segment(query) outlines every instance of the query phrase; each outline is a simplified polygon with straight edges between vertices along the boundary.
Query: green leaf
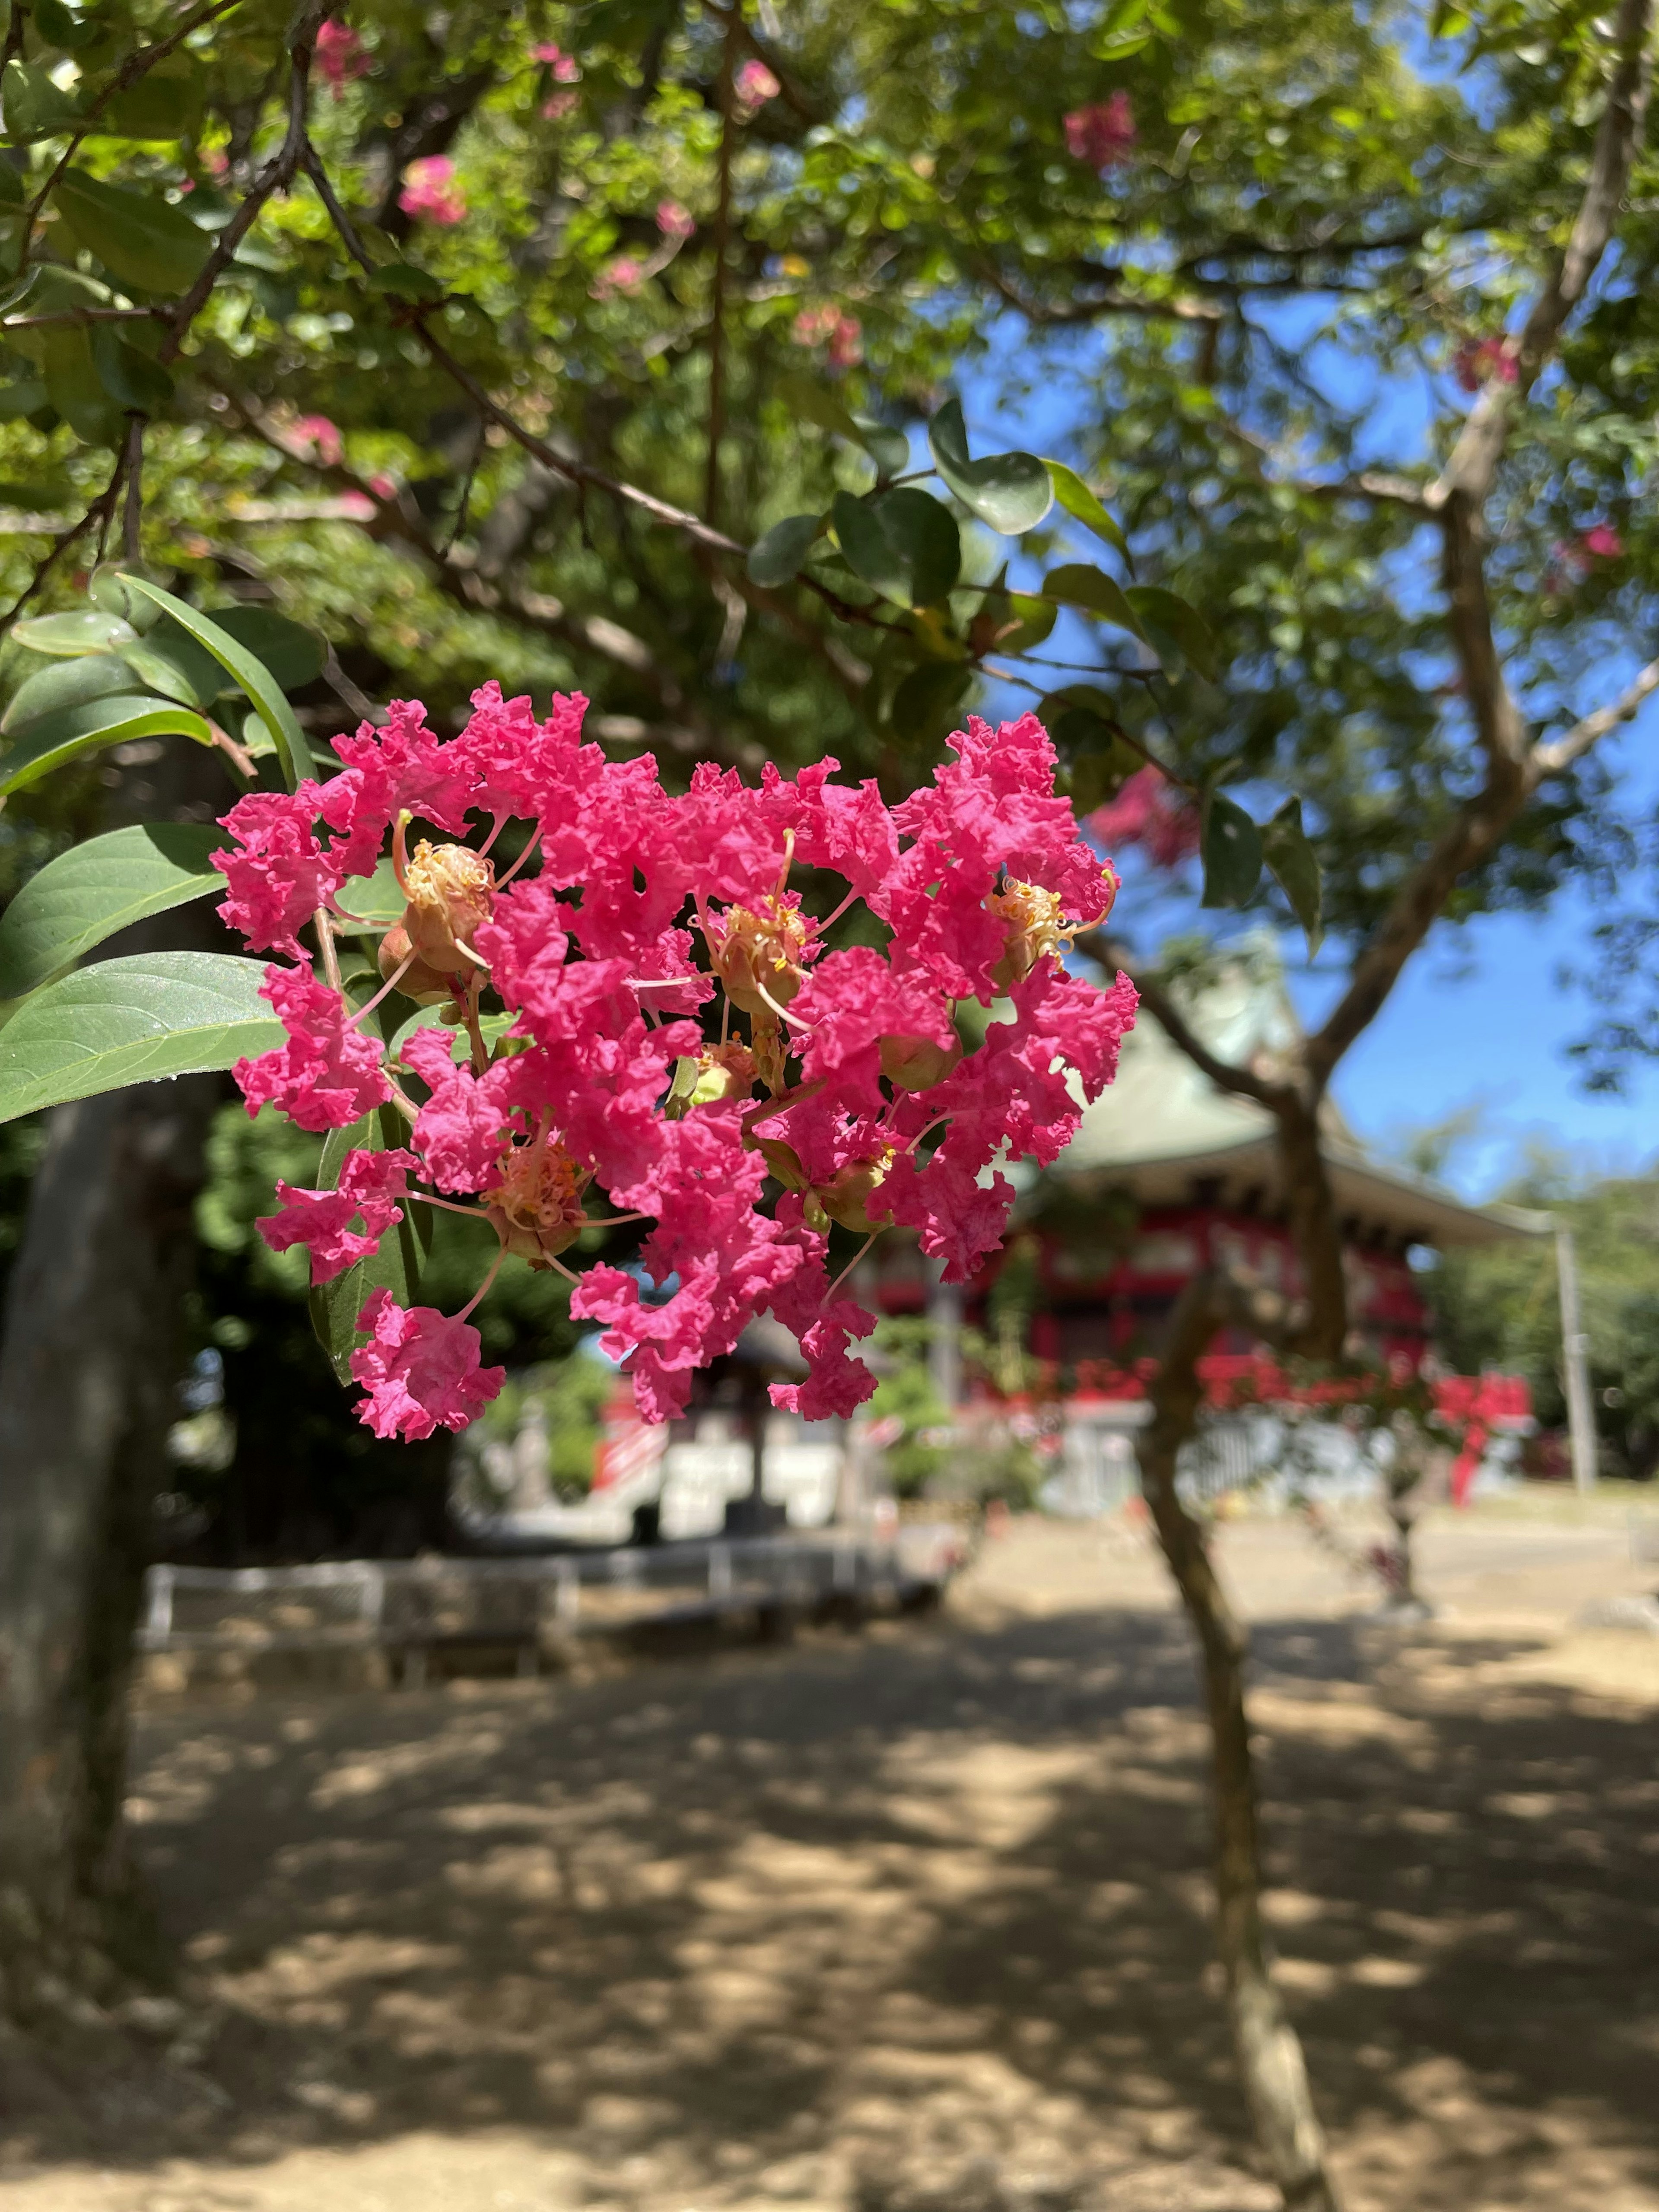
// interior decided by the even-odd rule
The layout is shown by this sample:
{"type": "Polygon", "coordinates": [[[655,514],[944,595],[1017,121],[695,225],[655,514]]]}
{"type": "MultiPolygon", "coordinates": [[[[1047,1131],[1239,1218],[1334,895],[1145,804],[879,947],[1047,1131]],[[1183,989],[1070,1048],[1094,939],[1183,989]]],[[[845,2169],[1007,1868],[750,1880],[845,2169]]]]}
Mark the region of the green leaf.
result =
{"type": "Polygon", "coordinates": [[[209,610],[211,620],[229,637],[255,656],[284,692],[301,690],[315,680],[321,672],[326,659],[326,646],[318,633],[269,607],[236,604],[209,610]]]}
{"type": "Polygon", "coordinates": [[[1237,804],[1217,790],[1206,793],[1203,811],[1200,846],[1204,878],[1202,906],[1242,908],[1252,898],[1260,879],[1263,854],[1262,836],[1255,823],[1237,804]]]}
{"type": "Polygon", "coordinates": [[[954,586],[960,567],[960,534],[956,520],[940,501],[914,488],[902,487],[863,501],[844,492],[836,494],[830,514],[844,556],[855,574],[872,588],[902,606],[918,608],[934,605],[954,586]]]}
{"type": "Polygon", "coordinates": [[[268,671],[254,655],[214,620],[145,579],[134,576],[131,586],[153,599],[228,670],[259,712],[276,743],[278,758],[290,789],[296,789],[302,774],[310,765],[310,753],[292,709],[268,671]]]}
{"type": "Polygon", "coordinates": [[[996,640],[995,651],[1004,655],[1015,655],[1027,652],[1050,636],[1059,611],[1054,602],[1026,593],[1010,593],[1007,599],[1008,614],[1018,626],[996,640]]]}
{"type": "Polygon", "coordinates": [[[1049,572],[1043,580],[1042,596],[1079,608],[1125,629],[1145,641],[1145,630],[1133,605],[1116,582],[1094,564],[1066,564],[1049,572]]]}
{"type": "Polygon", "coordinates": [[[371,292],[398,298],[416,304],[434,304],[444,298],[446,287],[428,272],[406,261],[397,261],[377,270],[367,279],[367,289],[371,292]]]}
{"type": "Polygon", "coordinates": [[[113,325],[96,325],[91,333],[91,351],[95,370],[105,393],[122,410],[152,416],[164,413],[173,396],[173,380],[167,370],[137,348],[125,342],[113,325]]]}
{"type": "Polygon", "coordinates": [[[8,62],[0,82],[0,99],[3,102],[6,137],[20,144],[72,131],[79,123],[80,107],[75,97],[58,88],[45,64],[8,62]]]}
{"type": "Polygon", "coordinates": [[[163,952],[110,961],[74,972],[27,997],[0,1032],[0,1121],[137,1083],[228,1068],[240,1059],[274,1048],[283,1042],[283,1028],[258,994],[265,968],[259,960],[196,952],[163,952]]]}
{"type": "Polygon", "coordinates": [[[903,431],[861,415],[851,417],[863,445],[877,465],[879,477],[888,478],[902,473],[908,466],[910,456],[909,440],[903,431]]]}
{"type": "Polygon", "coordinates": [[[88,135],[128,138],[139,141],[168,142],[194,136],[203,115],[204,82],[202,66],[189,54],[175,52],[149,70],[142,78],[113,94],[93,124],[88,135]]]}
{"type": "MultiPolygon", "coordinates": [[[[375,1289],[385,1287],[400,1305],[416,1304],[421,1278],[433,1237],[433,1208],[411,1201],[402,1208],[404,1218],[383,1237],[379,1250],[311,1291],[310,1311],[313,1328],[341,1382],[351,1383],[349,1357],[365,1341],[356,1328],[356,1317],[375,1289]]],[[[325,1146],[319,1176],[319,1188],[334,1189],[347,1155],[353,1150],[388,1151],[406,1143],[410,1126],[393,1106],[377,1108],[347,1128],[331,1131],[325,1146]]]]}
{"type": "Polygon", "coordinates": [[[1014,452],[971,460],[960,402],[953,398],[937,411],[929,426],[929,443],[938,471],[949,489],[979,519],[1002,535],[1017,536],[1036,526],[1052,505],[1054,493],[1046,464],[1028,453],[1014,452]]]}
{"type": "Polygon", "coordinates": [[[166,295],[184,292],[195,282],[211,250],[211,239],[181,210],[155,194],[137,192],[107,183],[72,167],[58,182],[53,198],[69,231],[126,289],[166,295]]]}
{"type": "Polygon", "coordinates": [[[1066,512],[1127,557],[1128,551],[1127,541],[1117,523],[1095,495],[1072,468],[1058,460],[1048,459],[1044,465],[1048,472],[1055,499],[1066,512]]]}
{"type": "Polygon", "coordinates": [[[0,389],[0,419],[9,420],[31,416],[50,402],[45,382],[33,378],[0,389]]]}
{"type": "Polygon", "coordinates": [[[912,669],[896,686],[887,716],[896,736],[917,744],[934,744],[952,726],[958,710],[974,680],[974,672],[967,663],[927,663],[912,669]]]}
{"type": "Polygon", "coordinates": [[[1322,940],[1322,881],[1316,857],[1303,825],[1300,798],[1292,797],[1284,803],[1261,830],[1261,842],[1266,863],[1279,882],[1306,935],[1310,959],[1316,956],[1322,940]]]}
{"type": "Polygon", "coordinates": [[[47,44],[65,52],[76,52],[95,42],[101,34],[100,26],[72,13],[60,0],[30,0],[30,15],[40,37],[47,44]]]}
{"type": "Polygon", "coordinates": [[[68,658],[121,651],[137,640],[137,630],[119,614],[100,609],[32,617],[18,622],[12,633],[16,641],[35,653],[68,658]]]}
{"type": "Polygon", "coordinates": [[[139,696],[116,694],[59,710],[33,720],[11,748],[0,757],[0,794],[28,786],[82,754],[113,744],[169,734],[185,734],[204,744],[212,743],[212,732],[204,719],[181,705],[139,696]]]}
{"type": "Polygon", "coordinates": [[[106,654],[57,662],[38,670],[20,686],[0,719],[0,735],[20,735],[32,722],[50,713],[132,690],[132,672],[124,660],[106,654]]]}
{"type": "Polygon", "coordinates": [[[366,928],[380,935],[402,919],[407,903],[405,895],[398,884],[394,866],[389,857],[379,861],[372,876],[347,879],[339,894],[341,905],[366,928]]]}
{"type": "Polygon", "coordinates": [[[88,587],[88,597],[98,609],[125,618],[137,633],[144,634],[166,619],[152,601],[129,590],[131,575],[145,572],[119,561],[106,562],[94,569],[88,587]]]}
{"type": "Polygon", "coordinates": [[[120,408],[112,401],[96,369],[88,328],[82,325],[60,325],[40,332],[41,360],[49,402],[83,441],[95,445],[113,445],[121,434],[123,418],[120,408]]]}
{"type": "Polygon", "coordinates": [[[216,825],[165,823],[130,826],[74,846],[31,877],[0,915],[0,1000],[18,998],[75,963],[92,948],[130,924],[224,889],[225,878],[208,863],[224,839],[216,825]]]}
{"type": "Polygon", "coordinates": [[[822,516],[801,514],[787,517],[770,527],[750,550],[745,567],[751,581],[765,588],[777,588],[790,582],[799,573],[823,524],[822,516]]]}
{"type": "Polygon", "coordinates": [[[1130,586],[1126,595],[1157,650],[1158,632],[1164,635],[1198,673],[1214,682],[1219,674],[1213,635],[1199,611],[1176,593],[1155,586],[1130,586]]]}

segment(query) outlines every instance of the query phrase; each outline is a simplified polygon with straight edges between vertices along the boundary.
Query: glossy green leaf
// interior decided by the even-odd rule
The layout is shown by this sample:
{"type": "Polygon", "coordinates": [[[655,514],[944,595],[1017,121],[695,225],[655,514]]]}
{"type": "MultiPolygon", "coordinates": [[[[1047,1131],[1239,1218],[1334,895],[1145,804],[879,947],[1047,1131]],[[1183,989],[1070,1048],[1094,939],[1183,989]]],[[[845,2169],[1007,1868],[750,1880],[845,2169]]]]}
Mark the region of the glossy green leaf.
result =
{"type": "Polygon", "coordinates": [[[842,550],[854,573],[873,589],[898,605],[916,609],[934,605],[953,588],[960,568],[960,533],[955,519],[940,501],[912,487],[900,487],[872,499],[859,500],[844,492],[836,494],[830,514],[842,550]]]}
{"type": "Polygon", "coordinates": [[[29,379],[0,389],[0,420],[9,420],[31,416],[50,402],[45,382],[38,379],[29,379]]]}
{"type": "Polygon", "coordinates": [[[225,667],[258,710],[274,739],[288,785],[294,790],[312,763],[301,731],[284,696],[263,663],[214,620],[146,580],[134,577],[131,586],[149,597],[225,667]]]}
{"type": "Polygon", "coordinates": [[[1127,538],[1112,516],[1079,475],[1066,465],[1051,459],[1045,462],[1055,498],[1063,509],[1108,544],[1127,556],[1128,550],[1127,538]]]}
{"type": "Polygon", "coordinates": [[[1126,595],[1157,650],[1159,632],[1200,674],[1213,681],[1218,674],[1214,638],[1200,613],[1181,596],[1157,586],[1130,586],[1126,595]]]}
{"type": "Polygon", "coordinates": [[[35,653],[68,658],[122,651],[128,645],[137,641],[137,632],[121,615],[100,608],[22,619],[13,628],[15,640],[35,653]]]}
{"type": "Polygon", "coordinates": [[[110,654],[98,654],[70,660],[58,660],[36,671],[20,685],[0,719],[0,735],[20,736],[33,720],[61,709],[84,705],[92,701],[133,690],[133,673],[124,659],[110,654]]]}
{"type": "Polygon", "coordinates": [[[979,519],[1002,535],[1017,536],[1036,526],[1052,505],[1054,493],[1046,464],[1030,453],[1017,451],[971,460],[960,402],[953,398],[937,411],[929,426],[929,443],[936,467],[950,490],[979,519]]]}
{"type": "Polygon", "coordinates": [[[33,720],[0,758],[0,794],[23,788],[84,753],[115,744],[171,734],[185,735],[206,744],[212,742],[211,730],[204,718],[181,705],[137,695],[116,694],[59,710],[33,720]]]}
{"type": "MultiPolygon", "coordinates": [[[[403,1219],[386,1231],[377,1251],[311,1291],[310,1313],[313,1328],[341,1382],[350,1383],[350,1356],[366,1340],[355,1328],[359,1313],[374,1291],[384,1287],[401,1306],[417,1304],[421,1278],[432,1241],[433,1208],[411,1200],[402,1206],[403,1219]]],[[[346,1128],[331,1131],[325,1143],[319,1173],[319,1188],[334,1189],[347,1155],[354,1150],[385,1151],[407,1144],[410,1124],[392,1105],[378,1108],[346,1128]]]]}
{"type": "Polygon", "coordinates": [[[1261,843],[1267,865],[1279,882],[1306,935],[1310,959],[1316,955],[1322,939],[1322,880],[1316,856],[1303,825],[1300,799],[1293,796],[1284,803],[1261,830],[1261,843]]]}
{"type": "Polygon", "coordinates": [[[151,192],[138,192],[106,182],[71,167],[56,186],[53,201],[71,234],[126,289],[162,295],[181,293],[195,282],[211,249],[211,239],[179,208],[151,192]]]}
{"type": "Polygon", "coordinates": [[[933,662],[912,669],[896,686],[889,710],[889,722],[898,737],[915,744],[934,744],[952,726],[974,680],[974,672],[965,662],[933,662]]]}
{"type": "Polygon", "coordinates": [[[777,588],[791,581],[798,574],[823,526],[823,517],[802,514],[785,518],[766,531],[750,550],[745,564],[750,580],[765,588],[777,588]]]}
{"type": "Polygon", "coordinates": [[[90,331],[85,326],[70,325],[52,327],[41,332],[41,361],[49,403],[85,443],[113,446],[121,435],[124,424],[122,409],[107,393],[94,362],[90,331]]]}
{"type": "Polygon", "coordinates": [[[326,646],[318,633],[270,608],[258,605],[234,605],[208,610],[211,621],[229,637],[255,656],[284,692],[302,690],[320,675],[326,659],[326,646]]]}
{"type": "Polygon", "coordinates": [[[130,589],[132,575],[147,573],[125,562],[108,562],[94,569],[88,587],[88,597],[98,610],[124,617],[141,635],[165,619],[152,600],[130,589]]]}
{"type": "Polygon", "coordinates": [[[995,639],[995,650],[1001,654],[1014,655],[1030,650],[1045,641],[1052,633],[1059,611],[1054,603],[1038,596],[1023,593],[1010,593],[1006,602],[1007,617],[1018,626],[995,639]]]}
{"type": "Polygon", "coordinates": [[[4,128],[7,137],[19,145],[73,131],[79,121],[80,106],[74,96],[58,88],[46,65],[37,63],[26,64],[15,59],[8,63],[0,79],[0,102],[3,103],[4,128]]]}
{"type": "Polygon", "coordinates": [[[201,65],[189,53],[175,52],[149,70],[142,78],[117,92],[94,119],[88,135],[169,143],[195,134],[202,118],[205,81],[201,65]]]}
{"type": "Polygon", "coordinates": [[[879,476],[884,478],[897,476],[908,469],[910,458],[909,440],[903,431],[859,414],[852,418],[859,436],[877,466],[879,476]]]}
{"type": "Polygon", "coordinates": [[[367,929],[380,934],[402,919],[406,905],[405,894],[398,885],[392,861],[388,858],[380,860],[371,877],[348,878],[338,893],[339,905],[367,929]]]}
{"type": "Polygon", "coordinates": [[[434,304],[445,297],[445,286],[428,271],[406,261],[397,261],[377,270],[367,280],[369,291],[418,304],[434,304]]]}
{"type": "Polygon", "coordinates": [[[1200,845],[1204,884],[1201,904],[1206,908],[1243,908],[1254,896],[1260,880],[1263,855],[1262,836],[1255,823],[1237,804],[1217,790],[1207,792],[1203,811],[1200,845]]]}
{"type": "Polygon", "coordinates": [[[284,1038],[282,1026],[258,995],[265,965],[258,960],[197,952],[163,952],[110,961],[76,971],[28,996],[0,1031],[0,1121],[137,1083],[228,1068],[238,1060],[276,1048],[284,1038]]]}
{"type": "Polygon", "coordinates": [[[61,854],[29,878],[0,915],[0,1000],[16,999],[70,966],[113,933],[143,919],[223,890],[225,878],[210,865],[210,856],[225,840],[216,825],[164,823],[131,826],[88,840],[61,854]]]}
{"type": "Polygon", "coordinates": [[[154,417],[165,412],[173,396],[173,380],[167,370],[137,348],[125,342],[113,325],[94,325],[91,335],[91,350],[94,368],[106,394],[122,410],[154,417]]]}
{"type": "Polygon", "coordinates": [[[1042,596],[1073,606],[1126,629],[1144,640],[1144,628],[1133,604],[1115,580],[1093,564],[1065,564],[1049,572],[1043,580],[1042,596]]]}
{"type": "Polygon", "coordinates": [[[64,52],[76,52],[95,42],[100,34],[100,24],[70,10],[61,0],[30,0],[30,15],[37,33],[45,42],[64,52]]]}

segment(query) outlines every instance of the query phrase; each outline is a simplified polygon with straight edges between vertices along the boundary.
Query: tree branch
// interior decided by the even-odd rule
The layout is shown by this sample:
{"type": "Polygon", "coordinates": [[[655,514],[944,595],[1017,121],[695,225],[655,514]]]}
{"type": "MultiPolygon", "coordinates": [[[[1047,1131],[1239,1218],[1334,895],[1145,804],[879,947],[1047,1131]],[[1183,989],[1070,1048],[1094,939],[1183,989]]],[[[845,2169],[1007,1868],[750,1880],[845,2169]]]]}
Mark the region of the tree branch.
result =
{"type": "Polygon", "coordinates": [[[1091,322],[1106,314],[1121,314],[1142,319],[1216,324],[1227,320],[1228,310],[1212,302],[1185,298],[1152,300],[1124,292],[1114,286],[1091,301],[1077,301],[1066,307],[1053,307],[1027,297],[988,258],[975,257],[973,265],[1003,301],[1031,323],[1041,327],[1071,327],[1091,322]]]}
{"type": "Polygon", "coordinates": [[[1121,968],[1133,984],[1143,1006],[1151,1012],[1173,1042],[1218,1089],[1234,1096],[1247,1097],[1278,1115],[1295,1094],[1290,1086],[1219,1058],[1203,1042],[1184,1016],[1170,990],[1156,975],[1138,965],[1122,942],[1095,933],[1079,938],[1079,946],[1108,966],[1121,968]]]}
{"type": "Polygon", "coordinates": [[[1642,131],[1650,86],[1653,0],[1621,0],[1613,36],[1617,59],[1595,143],[1589,179],[1569,240],[1553,275],[1538,295],[1511,352],[1516,374],[1513,384],[1491,378],[1472,410],[1435,489],[1437,502],[1460,495],[1475,507],[1483,504],[1492,489],[1512,422],[1548,357],[1569,315],[1582,299],[1609,241],[1642,131]]]}
{"type": "Polygon", "coordinates": [[[1616,700],[1582,718],[1559,739],[1535,746],[1529,765],[1532,787],[1563,772],[1589,751],[1601,738],[1634,716],[1647,698],[1659,689],[1659,659],[1647,664],[1616,700]]]}

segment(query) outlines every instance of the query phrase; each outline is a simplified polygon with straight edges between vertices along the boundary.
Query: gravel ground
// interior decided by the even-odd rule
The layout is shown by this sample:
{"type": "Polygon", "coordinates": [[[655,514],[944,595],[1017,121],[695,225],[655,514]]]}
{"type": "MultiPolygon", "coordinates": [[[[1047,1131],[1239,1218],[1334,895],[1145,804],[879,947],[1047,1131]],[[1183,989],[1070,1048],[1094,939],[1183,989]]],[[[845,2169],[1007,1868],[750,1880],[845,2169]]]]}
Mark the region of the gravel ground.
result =
{"type": "MultiPolygon", "coordinates": [[[[166,1923],[189,1965],[184,2014],[152,2015],[156,2062],[58,2098],[14,2071],[0,2193],[4,2212],[1267,2212],[1216,2007],[1207,1936],[1203,1744],[1184,1632],[1137,1531],[1026,1521],[987,1548],[941,1616],[542,1681],[170,1705],[141,1720],[134,1812],[166,1923]]],[[[1447,1515],[1425,1532],[1422,1580],[1443,1614],[1410,1632],[1369,1618],[1370,1595],[1292,1524],[1243,1520],[1221,1532],[1224,1566],[1253,1620],[1277,1941],[1354,2212],[1659,2212],[1659,1637],[1572,1626],[1584,1606],[1659,1583],[1631,1562],[1621,1514],[1562,1506],[1447,1515]]]]}

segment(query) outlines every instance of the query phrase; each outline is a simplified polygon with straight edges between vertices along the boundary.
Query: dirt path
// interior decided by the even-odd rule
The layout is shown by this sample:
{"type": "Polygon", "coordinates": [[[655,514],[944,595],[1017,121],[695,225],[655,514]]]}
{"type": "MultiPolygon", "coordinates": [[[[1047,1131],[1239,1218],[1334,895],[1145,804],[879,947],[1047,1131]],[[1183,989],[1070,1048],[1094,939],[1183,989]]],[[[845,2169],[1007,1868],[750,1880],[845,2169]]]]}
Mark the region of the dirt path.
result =
{"type": "MultiPolygon", "coordinates": [[[[1130,1538],[1024,1522],[985,1556],[947,1618],[574,1680],[175,1709],[143,1723],[138,1804],[149,1867],[204,2001],[167,2073],[13,2125],[0,2190],[4,2212],[1267,2212],[1207,1979],[1201,1741],[1184,1640],[1154,1565],[1130,1538]]],[[[1568,1525],[1492,1513],[1431,1531],[1424,1579],[1456,1607],[1434,1631],[1403,1637],[1378,1631],[1338,1569],[1282,1524],[1243,1523],[1224,1532],[1227,1565],[1254,1615],[1283,1966],[1357,2212],[1659,2212],[1659,1639],[1566,1628],[1584,1598],[1644,1587],[1612,1517],[1568,1525]]]]}

